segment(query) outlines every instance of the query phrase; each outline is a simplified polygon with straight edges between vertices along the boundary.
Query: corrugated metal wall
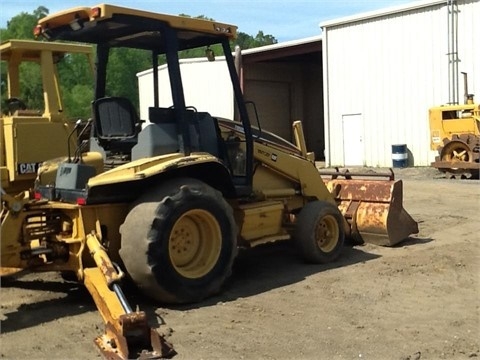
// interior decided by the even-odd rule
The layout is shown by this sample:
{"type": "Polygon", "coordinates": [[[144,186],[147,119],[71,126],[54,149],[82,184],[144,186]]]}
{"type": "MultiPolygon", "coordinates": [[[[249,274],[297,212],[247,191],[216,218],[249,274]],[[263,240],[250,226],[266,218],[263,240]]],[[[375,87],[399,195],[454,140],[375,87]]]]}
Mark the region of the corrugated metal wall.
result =
{"type": "MultiPolygon", "coordinates": [[[[428,166],[436,154],[429,150],[428,107],[448,102],[448,33],[447,29],[448,19],[446,3],[436,1],[422,8],[406,8],[401,12],[354,19],[348,22],[330,23],[323,26],[323,47],[326,153],[327,166],[341,165],[392,166],[392,144],[407,144],[411,165],[428,166]],[[362,164],[345,164],[345,158],[351,159],[349,152],[361,152],[362,164]]],[[[478,17],[480,10],[480,0],[459,1],[458,27],[459,72],[466,71],[469,75],[469,93],[477,93],[477,101],[480,96],[480,31],[478,17]]],[[[463,103],[463,80],[459,73],[461,99],[463,103]]]]}
{"type": "MultiPolygon", "coordinates": [[[[224,59],[218,59],[214,62],[210,62],[196,59],[190,59],[186,60],[181,60],[180,67],[185,96],[185,101],[187,106],[193,106],[199,111],[205,111],[210,113],[215,116],[233,119],[234,110],[233,91],[226,63],[224,59]]],[[[139,84],[140,110],[140,118],[148,120],[148,107],[153,106],[154,102],[153,87],[153,74],[151,69],[137,74],[139,84]]],[[[169,107],[173,104],[168,74],[166,64],[159,67],[158,71],[159,77],[159,103],[160,107],[169,107]]]]}

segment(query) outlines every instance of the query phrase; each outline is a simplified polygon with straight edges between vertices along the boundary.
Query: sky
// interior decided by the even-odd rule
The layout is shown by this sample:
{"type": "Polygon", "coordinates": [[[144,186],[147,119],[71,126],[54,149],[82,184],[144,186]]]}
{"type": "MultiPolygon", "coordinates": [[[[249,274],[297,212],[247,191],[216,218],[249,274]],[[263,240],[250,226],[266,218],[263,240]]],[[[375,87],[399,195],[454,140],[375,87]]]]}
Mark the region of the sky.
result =
{"type": "Polygon", "coordinates": [[[93,2],[77,0],[48,1],[36,0],[1,0],[0,5],[0,28],[5,28],[9,19],[23,12],[30,14],[40,6],[46,7],[50,14],[74,7],[90,7],[102,3],[109,3],[121,6],[131,7],[143,10],[175,15],[186,14],[194,17],[202,15],[219,21],[238,26],[239,31],[255,36],[260,30],[266,35],[272,35],[280,42],[301,39],[321,34],[319,24],[325,21],[390,7],[420,1],[418,0],[358,0],[354,1],[338,0],[213,0],[127,0],[97,1],[93,2]]]}

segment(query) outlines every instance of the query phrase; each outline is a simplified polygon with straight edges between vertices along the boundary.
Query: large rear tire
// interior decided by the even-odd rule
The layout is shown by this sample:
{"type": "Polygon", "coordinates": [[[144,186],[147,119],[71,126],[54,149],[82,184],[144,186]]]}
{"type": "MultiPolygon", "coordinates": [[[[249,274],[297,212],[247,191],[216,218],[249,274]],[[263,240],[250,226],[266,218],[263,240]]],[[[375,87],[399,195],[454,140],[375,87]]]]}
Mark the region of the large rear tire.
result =
{"type": "Polygon", "coordinates": [[[337,207],[330,203],[323,201],[313,201],[306,204],[300,212],[297,219],[294,237],[299,249],[305,260],[311,263],[327,263],[336,260],[340,254],[344,245],[345,233],[343,216],[337,207]]]}
{"type": "Polygon", "coordinates": [[[133,205],[121,228],[121,243],[120,256],[130,277],[146,295],[156,300],[167,303],[188,303],[197,302],[218,292],[225,281],[230,275],[237,249],[236,240],[237,230],[232,209],[219,192],[201,181],[189,178],[171,180],[152,192],[145,194],[133,205]]]}

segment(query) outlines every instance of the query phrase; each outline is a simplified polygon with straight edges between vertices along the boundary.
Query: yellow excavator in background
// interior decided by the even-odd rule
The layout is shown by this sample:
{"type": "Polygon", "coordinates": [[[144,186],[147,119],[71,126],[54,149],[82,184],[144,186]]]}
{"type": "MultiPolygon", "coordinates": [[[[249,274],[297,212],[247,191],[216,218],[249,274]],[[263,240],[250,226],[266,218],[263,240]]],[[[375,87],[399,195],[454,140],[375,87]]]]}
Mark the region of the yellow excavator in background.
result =
{"type": "Polygon", "coordinates": [[[214,21],[174,16],[104,4],[92,7],[79,7],[52,14],[40,20],[34,34],[50,39],[96,44],[96,79],[92,111],[92,134],[89,151],[78,153],[71,159],[49,163],[39,169],[34,194],[22,197],[1,197],[5,207],[1,214],[1,266],[41,271],[73,271],[90,292],[105,323],[105,333],[94,341],[107,358],[166,358],[176,354],[172,346],[149,325],[143,311],[133,311],[119,283],[125,274],[145,295],[163,304],[197,302],[219,292],[229,277],[239,247],[252,247],[269,242],[293,240],[307,262],[324,263],[336,260],[341,255],[346,236],[381,245],[392,246],[418,232],[418,225],[404,209],[402,181],[384,180],[350,179],[354,174],[332,173],[330,178],[322,177],[305,145],[301,122],[294,121],[295,144],[291,143],[267,131],[251,125],[230,45],[238,30],[235,26],[214,21]],[[213,51],[222,52],[234,92],[238,118],[231,120],[214,117],[210,113],[197,111],[194,104],[185,104],[178,52],[196,48],[204,49],[210,60],[214,60],[213,51]],[[148,110],[148,119],[139,119],[138,111],[129,100],[108,93],[108,55],[117,48],[139,49],[149,54],[154,72],[151,90],[154,95],[148,110]],[[169,80],[163,84],[157,75],[160,56],[166,58],[169,80]],[[159,90],[172,92],[172,104],[168,107],[159,107],[159,90]]]}
{"type": "Polygon", "coordinates": [[[92,46],[88,45],[61,43],[42,42],[30,40],[10,40],[0,44],[0,54],[3,68],[6,69],[7,98],[3,107],[0,122],[0,170],[2,191],[14,196],[22,191],[32,189],[40,164],[46,160],[62,156],[67,156],[69,146],[72,152],[76,150],[77,138],[73,133],[76,124],[65,116],[60,86],[61,82],[58,70],[58,65],[67,55],[78,54],[86,57],[93,75],[93,55],[92,46]],[[28,87],[28,83],[22,86],[21,81],[21,73],[26,70],[21,66],[34,63],[38,65],[41,80],[44,104],[42,109],[33,109],[21,98],[22,90],[28,87]]]}
{"type": "Polygon", "coordinates": [[[479,178],[480,164],[480,104],[474,102],[474,95],[468,93],[468,81],[466,73],[462,73],[464,76],[464,83],[465,99],[464,104],[458,105],[447,105],[434,107],[429,110],[430,138],[431,139],[430,146],[431,150],[439,152],[435,160],[431,165],[447,175],[450,178],[479,178]]]}

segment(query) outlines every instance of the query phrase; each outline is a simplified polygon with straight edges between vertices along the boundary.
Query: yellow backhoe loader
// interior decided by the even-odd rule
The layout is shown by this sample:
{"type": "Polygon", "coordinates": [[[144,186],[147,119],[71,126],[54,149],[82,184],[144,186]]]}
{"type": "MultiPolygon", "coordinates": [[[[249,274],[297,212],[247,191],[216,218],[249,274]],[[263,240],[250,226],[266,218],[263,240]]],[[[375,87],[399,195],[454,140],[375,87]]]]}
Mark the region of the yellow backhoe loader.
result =
{"type": "Polygon", "coordinates": [[[431,150],[439,152],[434,161],[431,165],[447,175],[450,178],[479,178],[480,164],[480,104],[474,102],[474,95],[468,93],[468,81],[467,74],[463,72],[464,78],[464,87],[465,97],[464,104],[439,106],[429,109],[430,141],[431,150]]]}
{"type": "Polygon", "coordinates": [[[74,133],[75,123],[66,118],[64,110],[60,87],[61,81],[58,70],[58,64],[70,56],[75,55],[85,56],[93,72],[93,53],[91,45],[43,42],[28,40],[10,40],[0,44],[0,53],[2,66],[6,71],[7,98],[2,107],[2,116],[0,120],[0,166],[1,186],[4,191],[13,195],[25,190],[32,189],[38,168],[43,161],[54,158],[67,155],[68,147],[74,152],[76,148],[76,137],[74,133]],[[23,90],[31,90],[31,83],[23,84],[20,75],[24,73],[30,76],[32,68],[24,68],[25,64],[37,64],[39,74],[41,86],[38,90],[40,97],[43,93],[43,105],[41,109],[32,107],[28,102],[23,100],[21,95],[23,90]]]}
{"type": "Polygon", "coordinates": [[[129,358],[146,356],[169,357],[175,353],[170,344],[148,327],[144,313],[132,310],[119,285],[124,273],[146,295],[164,304],[197,302],[219,292],[229,276],[239,247],[251,247],[268,242],[293,239],[306,261],[317,263],[333,261],[341,254],[346,236],[390,246],[419,231],[417,224],[402,207],[402,181],[350,179],[354,174],[335,172],[328,177],[322,177],[305,145],[301,122],[293,122],[295,144],[251,125],[230,45],[236,34],[236,26],[213,21],[173,16],[103,4],[92,8],[80,7],[53,14],[40,20],[35,30],[36,35],[52,40],[63,40],[97,44],[96,80],[92,110],[92,133],[89,152],[80,153],[69,161],[50,162],[39,169],[34,195],[5,196],[2,216],[2,265],[33,270],[73,271],[89,290],[106,324],[106,332],[97,338],[96,343],[106,357],[129,358]],[[213,117],[210,113],[197,111],[194,104],[185,104],[178,52],[202,47],[213,61],[212,51],[222,51],[235,95],[237,117],[235,121],[213,117]],[[155,70],[152,85],[153,100],[148,109],[148,119],[139,120],[138,111],[129,100],[108,93],[107,66],[110,51],[124,47],[148,51],[154,70],[158,68],[160,55],[166,60],[170,80],[162,84],[155,70]],[[159,106],[159,91],[169,91],[173,97],[171,107],[159,106]]]}

